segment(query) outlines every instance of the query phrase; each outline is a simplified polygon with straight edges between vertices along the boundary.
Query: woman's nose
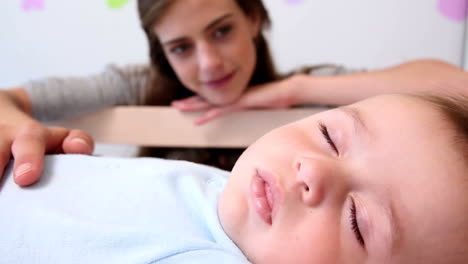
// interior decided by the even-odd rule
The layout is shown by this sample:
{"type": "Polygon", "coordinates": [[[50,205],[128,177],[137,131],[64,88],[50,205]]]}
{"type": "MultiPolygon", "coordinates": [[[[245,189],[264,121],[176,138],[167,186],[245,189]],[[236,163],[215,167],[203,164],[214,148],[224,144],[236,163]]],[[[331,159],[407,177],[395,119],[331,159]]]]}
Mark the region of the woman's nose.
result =
{"type": "Polygon", "coordinates": [[[206,45],[202,45],[199,50],[198,59],[199,66],[201,71],[206,74],[210,75],[211,74],[217,74],[216,72],[222,69],[223,62],[220,54],[218,50],[213,45],[207,44],[206,45]]]}
{"type": "Polygon", "coordinates": [[[307,206],[317,206],[321,204],[330,190],[329,190],[332,178],[332,170],[330,164],[326,164],[326,161],[304,158],[305,159],[298,160],[295,165],[296,168],[297,182],[302,200],[307,206]]]}

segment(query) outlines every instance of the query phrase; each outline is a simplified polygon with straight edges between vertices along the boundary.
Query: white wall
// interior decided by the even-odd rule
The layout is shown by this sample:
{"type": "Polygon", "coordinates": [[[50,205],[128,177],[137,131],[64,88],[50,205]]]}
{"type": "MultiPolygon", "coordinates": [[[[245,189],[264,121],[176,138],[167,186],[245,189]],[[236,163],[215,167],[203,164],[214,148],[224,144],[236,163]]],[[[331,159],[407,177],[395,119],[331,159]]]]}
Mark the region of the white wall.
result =
{"type": "MultiPolygon", "coordinates": [[[[285,71],[300,65],[327,62],[335,62],[354,67],[378,68],[410,59],[425,57],[439,58],[460,65],[464,63],[462,57],[465,19],[456,19],[439,8],[441,3],[459,3],[466,0],[389,0],[385,1],[365,0],[264,0],[271,13],[274,23],[271,37],[274,54],[280,70],[285,71]]],[[[75,1],[67,0],[5,0],[0,2],[0,87],[16,85],[28,80],[48,76],[84,75],[100,71],[108,63],[120,64],[147,61],[147,50],[146,41],[139,25],[136,13],[136,0],[130,0],[128,4],[118,9],[112,9],[107,6],[106,1],[86,0],[75,1]],[[25,10],[23,3],[43,3],[43,7],[31,10],[25,10]]]]}
{"type": "Polygon", "coordinates": [[[273,44],[275,53],[282,69],[289,69],[295,66],[309,63],[324,62],[337,62],[356,67],[381,67],[411,59],[426,57],[440,58],[458,65],[462,65],[464,20],[460,20],[451,10],[455,8],[464,8],[461,1],[453,0],[390,0],[386,1],[364,0],[345,1],[335,0],[267,0],[274,21],[273,44]]]}
{"type": "Polygon", "coordinates": [[[116,63],[120,64],[147,61],[147,49],[146,40],[143,33],[139,27],[139,23],[136,13],[136,1],[131,1],[125,6],[119,9],[111,9],[106,5],[106,1],[86,0],[75,1],[67,0],[23,0],[19,1],[5,0],[0,2],[0,87],[16,85],[30,79],[38,78],[53,75],[79,75],[95,73],[101,70],[107,63],[116,63]],[[44,2],[43,8],[32,10],[24,10],[21,2],[44,2]]]}

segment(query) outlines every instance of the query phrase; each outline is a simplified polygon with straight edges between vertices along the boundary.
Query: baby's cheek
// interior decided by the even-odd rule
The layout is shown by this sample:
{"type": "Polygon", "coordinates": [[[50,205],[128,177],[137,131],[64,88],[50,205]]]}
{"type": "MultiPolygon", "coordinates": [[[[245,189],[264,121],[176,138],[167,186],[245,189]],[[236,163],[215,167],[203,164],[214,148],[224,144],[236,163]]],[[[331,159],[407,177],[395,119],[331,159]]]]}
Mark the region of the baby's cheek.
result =
{"type": "Polygon", "coordinates": [[[242,200],[240,196],[232,184],[228,183],[225,188],[221,194],[218,204],[218,215],[222,226],[227,235],[234,241],[237,239],[242,228],[242,223],[244,222],[245,214],[244,209],[245,205],[242,205],[242,200]]]}

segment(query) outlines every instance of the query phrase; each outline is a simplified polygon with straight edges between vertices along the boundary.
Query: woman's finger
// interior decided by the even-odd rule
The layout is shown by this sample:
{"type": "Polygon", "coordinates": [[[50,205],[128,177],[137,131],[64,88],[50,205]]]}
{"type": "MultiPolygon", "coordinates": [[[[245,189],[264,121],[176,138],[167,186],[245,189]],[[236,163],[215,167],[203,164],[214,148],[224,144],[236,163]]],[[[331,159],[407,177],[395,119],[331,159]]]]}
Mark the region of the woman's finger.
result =
{"type": "Polygon", "coordinates": [[[15,138],[11,147],[11,152],[15,159],[13,168],[14,180],[19,186],[27,186],[37,181],[42,173],[43,167],[43,163],[46,147],[46,132],[43,126],[34,122],[30,122],[20,129],[15,138]]]}
{"type": "Polygon", "coordinates": [[[77,154],[87,154],[89,155],[93,153],[94,149],[94,141],[92,137],[87,133],[81,130],[74,129],[69,132],[68,135],[63,142],[62,147],[63,153],[72,154],[72,153],[77,154]]]}
{"type": "Polygon", "coordinates": [[[9,162],[11,155],[11,142],[9,141],[2,141],[4,142],[0,142],[0,179],[1,179],[4,173],[4,171],[6,167],[9,162]]]}
{"type": "Polygon", "coordinates": [[[202,125],[212,120],[230,112],[236,111],[240,109],[238,105],[228,105],[230,106],[212,108],[203,114],[193,122],[196,125],[202,125]]]}
{"type": "Polygon", "coordinates": [[[192,96],[182,99],[178,100],[174,100],[173,103],[190,103],[200,101],[204,101],[204,100],[201,96],[195,95],[193,96],[192,96]]]}
{"type": "Polygon", "coordinates": [[[171,104],[171,106],[181,111],[197,111],[206,110],[214,106],[199,96],[195,96],[190,98],[174,101],[171,104]]]}

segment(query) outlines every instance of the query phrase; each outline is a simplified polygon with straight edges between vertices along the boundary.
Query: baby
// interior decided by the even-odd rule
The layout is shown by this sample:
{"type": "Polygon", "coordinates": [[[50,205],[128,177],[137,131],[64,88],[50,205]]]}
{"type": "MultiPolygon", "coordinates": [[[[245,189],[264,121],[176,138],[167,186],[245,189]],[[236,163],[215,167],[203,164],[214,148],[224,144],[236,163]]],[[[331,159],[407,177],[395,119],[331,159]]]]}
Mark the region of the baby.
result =
{"type": "Polygon", "coordinates": [[[238,161],[221,196],[219,206],[219,217],[225,231],[252,263],[468,263],[468,101],[416,96],[386,95],[318,114],[275,130],[264,136],[246,150],[238,161]]]}
{"type": "Polygon", "coordinates": [[[8,169],[0,193],[0,257],[4,263],[301,263],[468,263],[468,109],[468,100],[416,95],[384,95],[365,100],[355,104],[323,112],[271,131],[248,148],[238,160],[229,177],[227,172],[193,163],[155,159],[135,159],[101,158],[69,155],[47,157],[44,175],[39,184],[23,189],[14,184],[8,169]]]}

